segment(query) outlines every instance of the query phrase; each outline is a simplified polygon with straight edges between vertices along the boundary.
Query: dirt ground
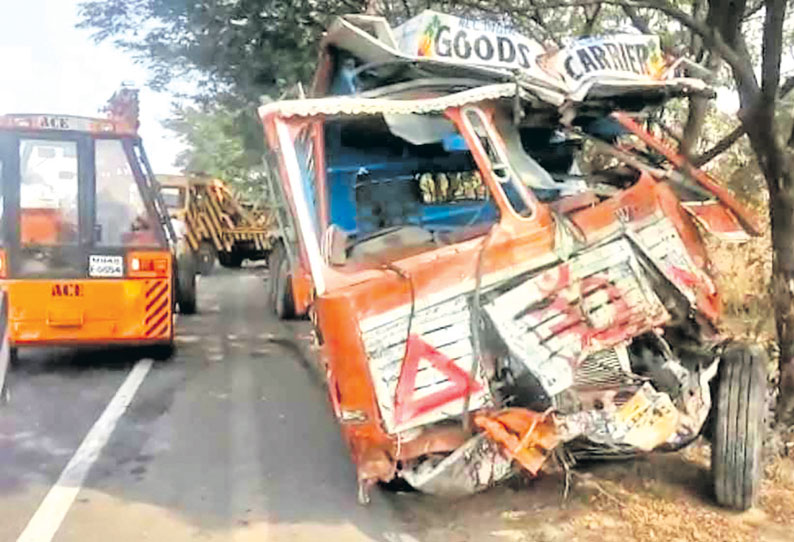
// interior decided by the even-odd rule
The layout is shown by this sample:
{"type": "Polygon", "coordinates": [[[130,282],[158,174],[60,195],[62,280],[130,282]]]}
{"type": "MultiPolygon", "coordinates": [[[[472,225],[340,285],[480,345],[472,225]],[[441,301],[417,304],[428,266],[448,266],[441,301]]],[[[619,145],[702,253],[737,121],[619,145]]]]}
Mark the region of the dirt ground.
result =
{"type": "Polygon", "coordinates": [[[714,503],[710,487],[710,447],[706,441],[699,441],[678,453],[658,454],[617,462],[601,462],[578,466],[572,475],[567,498],[563,498],[565,478],[561,472],[549,472],[535,480],[516,480],[507,485],[454,503],[413,493],[396,494],[392,497],[403,512],[411,511],[416,529],[413,534],[420,540],[430,542],[463,542],[487,540],[504,540],[510,542],[624,542],[628,540],[676,542],[792,541],[794,524],[794,457],[770,459],[758,505],[747,512],[739,513],[724,510],[714,503]],[[424,500],[424,506],[407,506],[416,500],[424,500]]]}

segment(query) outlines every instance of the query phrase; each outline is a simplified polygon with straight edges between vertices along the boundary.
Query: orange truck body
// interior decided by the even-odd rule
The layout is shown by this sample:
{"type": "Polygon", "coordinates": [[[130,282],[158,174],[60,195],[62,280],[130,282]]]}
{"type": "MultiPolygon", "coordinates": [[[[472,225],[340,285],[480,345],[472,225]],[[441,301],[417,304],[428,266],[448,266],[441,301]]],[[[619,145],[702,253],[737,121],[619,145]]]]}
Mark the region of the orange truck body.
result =
{"type": "MultiPolygon", "coordinates": [[[[579,202],[575,196],[547,204],[536,200],[528,218],[515,212],[492,168],[491,159],[464,117],[467,111],[478,110],[484,119],[493,119],[494,106],[486,102],[444,108],[443,113],[462,134],[500,215],[488,233],[437,248],[397,248],[383,252],[376,261],[331,265],[317,256],[322,250],[310,227],[300,232],[302,271],[312,279],[312,307],[326,373],[330,401],[350,450],[361,484],[391,480],[398,472],[398,465],[432,453],[451,453],[472,435],[465,425],[433,424],[431,419],[458,419],[466,399],[479,427],[507,448],[510,456],[535,473],[553,445],[560,441],[543,416],[526,411],[522,414],[492,412],[493,405],[478,394],[486,384],[451,365],[435,337],[441,333],[424,324],[429,307],[439,307],[439,317],[455,313],[455,300],[529,274],[566,318],[578,310],[561,301],[560,293],[570,286],[569,267],[556,253],[555,214],[563,213],[579,232],[585,246],[595,247],[622,231],[648,245],[655,235],[670,238],[670,244],[648,249],[647,258],[654,258],[666,280],[689,299],[706,329],[714,331],[721,312],[719,295],[710,277],[708,257],[692,217],[666,183],[644,172],[633,185],[602,201],[579,202]],[[413,390],[420,357],[446,376],[449,386],[434,396],[426,396],[413,390]],[[396,387],[385,388],[375,359],[394,348],[400,364],[396,387]],[[401,323],[410,320],[409,337],[388,340],[406,332],[401,323]]],[[[641,334],[661,329],[673,318],[661,304],[639,305],[608,284],[610,280],[596,277],[582,288],[603,289],[613,311],[607,323],[592,326],[580,318],[568,326],[560,324],[558,335],[583,347],[611,348],[641,334]]],[[[333,99],[310,100],[303,115],[291,107],[265,106],[260,110],[269,147],[280,149],[279,174],[295,217],[317,220],[299,208],[310,195],[302,194],[297,169],[286,149],[297,134],[313,131],[335,115],[333,99]]],[[[316,190],[325,191],[322,172],[316,182],[316,190]]],[[[739,204],[731,199],[732,211],[739,211],[739,204]]],[[[497,133],[494,144],[505,148],[497,133]]],[[[317,216],[327,216],[327,211],[317,210],[317,216]]],[[[743,218],[752,214],[742,208],[743,218]]],[[[320,222],[321,232],[329,223],[320,222]]]]}
{"type": "Polygon", "coordinates": [[[307,303],[321,350],[330,402],[356,467],[362,503],[371,484],[400,478],[420,491],[443,496],[479,492],[522,471],[535,476],[555,449],[571,460],[630,456],[655,450],[677,450],[713,427],[715,488],[719,503],[745,509],[752,500],[746,493],[738,503],[725,487],[748,487],[747,472],[756,467],[762,439],[724,431],[751,410],[723,390],[739,390],[757,408],[765,379],[727,368],[741,362],[760,376],[765,362],[753,345],[737,345],[719,332],[721,302],[701,232],[740,242],[759,233],[759,219],[716,180],[691,165],[657,134],[652,109],[673,96],[711,95],[705,82],[688,77],[664,57],[658,37],[621,34],[583,38],[553,52],[524,36],[484,30],[474,39],[469,20],[427,10],[393,30],[384,18],[356,15],[337,17],[326,33],[310,99],[285,100],[260,107],[271,171],[289,216],[292,269],[311,279],[307,303]],[[740,465],[719,445],[729,438],[749,452],[740,465]],[[489,39],[502,51],[524,51],[495,60],[489,39]],[[621,60],[622,51],[637,51],[629,63],[621,60]],[[457,47],[470,38],[476,42],[469,50],[457,47]]]}

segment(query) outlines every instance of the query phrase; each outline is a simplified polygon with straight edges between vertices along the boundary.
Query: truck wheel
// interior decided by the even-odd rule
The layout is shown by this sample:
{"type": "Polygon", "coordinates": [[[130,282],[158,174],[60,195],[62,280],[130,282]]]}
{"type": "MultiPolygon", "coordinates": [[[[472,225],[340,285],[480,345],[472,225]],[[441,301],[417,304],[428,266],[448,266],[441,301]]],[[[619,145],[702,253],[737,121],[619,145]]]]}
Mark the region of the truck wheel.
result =
{"type": "Polygon", "coordinates": [[[154,360],[162,362],[170,360],[173,356],[176,350],[175,344],[172,342],[165,344],[160,344],[151,346],[146,350],[146,354],[154,360]]]}
{"type": "Polygon", "coordinates": [[[214,268],[217,257],[217,253],[215,247],[210,243],[205,241],[205,242],[200,243],[198,251],[198,273],[204,276],[207,276],[211,274],[214,268]]]}
{"type": "Polygon", "coordinates": [[[243,258],[241,254],[233,250],[234,251],[228,252],[223,252],[218,254],[218,260],[220,264],[224,267],[229,268],[238,268],[242,265],[243,258]]]}
{"type": "Polygon", "coordinates": [[[9,347],[9,358],[8,362],[10,367],[14,367],[19,365],[19,358],[18,347],[9,347]]]}
{"type": "Polygon", "coordinates": [[[277,271],[280,267],[281,260],[284,256],[284,251],[282,246],[279,244],[269,253],[267,264],[268,270],[267,291],[268,301],[271,307],[273,307],[275,313],[276,286],[277,278],[277,271]]]}
{"type": "Polygon", "coordinates": [[[176,282],[177,290],[177,302],[179,306],[179,310],[181,314],[194,314],[196,311],[196,273],[197,267],[196,256],[191,252],[184,252],[179,258],[177,265],[177,278],[176,282]]]}
{"type": "Polygon", "coordinates": [[[295,318],[295,310],[289,268],[289,260],[285,257],[281,257],[279,261],[279,266],[277,270],[271,271],[271,280],[275,280],[275,295],[274,306],[276,314],[282,320],[295,318]]]}
{"type": "Polygon", "coordinates": [[[766,376],[767,356],[761,347],[736,344],[726,349],[719,367],[714,417],[714,426],[712,448],[712,470],[716,500],[720,505],[737,510],[746,510],[752,506],[760,486],[762,470],[762,454],[765,425],[767,380],[766,376]]]}

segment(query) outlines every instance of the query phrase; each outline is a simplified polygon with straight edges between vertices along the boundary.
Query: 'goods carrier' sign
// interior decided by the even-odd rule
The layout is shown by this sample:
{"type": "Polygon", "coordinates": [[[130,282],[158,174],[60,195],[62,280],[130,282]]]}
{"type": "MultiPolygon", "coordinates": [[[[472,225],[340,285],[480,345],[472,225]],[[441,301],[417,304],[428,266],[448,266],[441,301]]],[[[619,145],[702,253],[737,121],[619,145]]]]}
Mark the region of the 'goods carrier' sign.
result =
{"type": "Polygon", "coordinates": [[[515,32],[510,25],[484,20],[462,18],[427,10],[394,29],[395,38],[401,50],[409,56],[431,58],[436,60],[521,70],[547,80],[549,76],[564,83],[569,90],[582,88],[595,81],[612,82],[623,80],[640,80],[661,79],[665,66],[658,37],[648,35],[622,34],[582,39],[557,52],[547,53],[540,43],[515,32]]]}

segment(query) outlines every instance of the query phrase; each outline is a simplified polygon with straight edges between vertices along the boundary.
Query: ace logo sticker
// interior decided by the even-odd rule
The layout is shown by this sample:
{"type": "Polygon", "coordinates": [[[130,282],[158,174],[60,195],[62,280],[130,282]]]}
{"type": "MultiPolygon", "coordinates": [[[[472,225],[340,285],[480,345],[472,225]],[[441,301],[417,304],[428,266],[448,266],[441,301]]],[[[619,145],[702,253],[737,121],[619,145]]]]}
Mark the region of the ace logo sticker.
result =
{"type": "Polygon", "coordinates": [[[123,277],[123,256],[90,255],[89,262],[89,276],[94,277],[123,277]]]}

